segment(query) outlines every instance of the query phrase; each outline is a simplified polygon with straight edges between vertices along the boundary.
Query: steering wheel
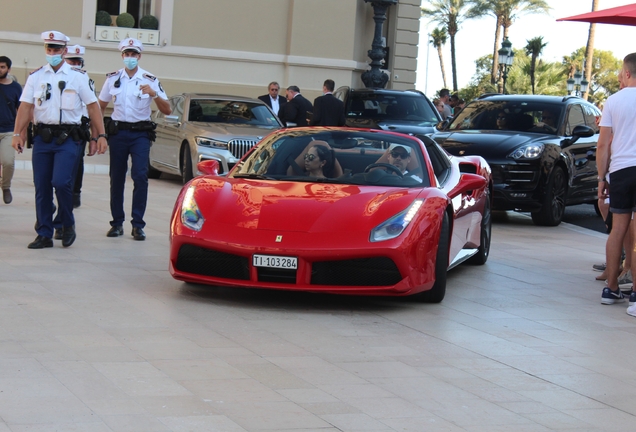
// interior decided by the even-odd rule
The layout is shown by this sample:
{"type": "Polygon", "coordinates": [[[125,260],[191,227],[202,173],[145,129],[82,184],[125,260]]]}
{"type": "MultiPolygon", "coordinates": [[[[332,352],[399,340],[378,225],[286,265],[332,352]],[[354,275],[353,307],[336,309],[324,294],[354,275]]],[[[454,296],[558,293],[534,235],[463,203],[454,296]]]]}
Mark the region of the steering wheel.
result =
{"type": "Polygon", "coordinates": [[[380,167],[381,168],[386,168],[395,173],[401,177],[403,177],[403,174],[401,170],[393,165],[392,165],[388,163],[374,163],[369,165],[365,168],[364,173],[368,173],[372,168],[380,167]]]}

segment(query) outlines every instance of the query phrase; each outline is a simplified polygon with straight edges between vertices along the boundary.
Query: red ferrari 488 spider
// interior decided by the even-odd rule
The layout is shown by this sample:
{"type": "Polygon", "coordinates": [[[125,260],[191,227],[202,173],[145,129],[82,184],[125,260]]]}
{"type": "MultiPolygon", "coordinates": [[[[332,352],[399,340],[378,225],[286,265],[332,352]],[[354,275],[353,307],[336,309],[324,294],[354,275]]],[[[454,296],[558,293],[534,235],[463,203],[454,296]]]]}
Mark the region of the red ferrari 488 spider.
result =
{"type": "Polygon", "coordinates": [[[199,163],[198,168],[203,174],[184,186],[176,202],[171,219],[170,273],[178,280],[203,284],[363,295],[415,295],[424,301],[441,302],[445,295],[447,270],[465,261],[483,265],[488,258],[491,238],[491,172],[485,160],[477,156],[451,157],[431,139],[375,130],[315,127],[287,129],[272,133],[250,151],[225,177],[217,175],[218,163],[210,160],[199,163]]]}

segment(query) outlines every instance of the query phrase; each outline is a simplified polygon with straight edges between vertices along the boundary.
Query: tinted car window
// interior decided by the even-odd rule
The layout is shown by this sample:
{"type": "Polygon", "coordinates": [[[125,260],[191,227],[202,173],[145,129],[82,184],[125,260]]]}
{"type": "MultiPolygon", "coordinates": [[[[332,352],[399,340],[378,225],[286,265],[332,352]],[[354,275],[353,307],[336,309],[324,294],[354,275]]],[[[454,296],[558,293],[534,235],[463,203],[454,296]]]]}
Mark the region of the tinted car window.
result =
{"type": "Polygon", "coordinates": [[[565,133],[566,135],[571,136],[573,128],[579,125],[585,125],[585,119],[583,113],[582,107],[578,104],[570,105],[566,122],[565,133]]]}
{"type": "Polygon", "coordinates": [[[448,127],[449,130],[497,130],[501,129],[517,131],[555,134],[563,111],[562,106],[556,104],[536,102],[500,101],[479,100],[470,103],[461,111],[448,127]],[[549,118],[553,123],[550,128],[541,127],[549,118]]]}
{"type": "Polygon", "coordinates": [[[433,107],[427,102],[426,98],[413,94],[404,93],[400,95],[365,92],[351,92],[349,99],[345,108],[345,114],[347,118],[368,118],[376,120],[405,120],[418,121],[423,123],[434,124],[438,123],[438,118],[433,111],[433,107]]]}
{"type": "Polygon", "coordinates": [[[223,123],[243,124],[259,126],[278,126],[278,122],[270,110],[264,105],[255,103],[234,101],[206,99],[192,99],[189,106],[188,121],[194,122],[223,123]]]}
{"type": "Polygon", "coordinates": [[[373,132],[328,131],[321,133],[275,136],[260,144],[242,161],[237,169],[231,173],[231,177],[248,177],[284,181],[330,182],[341,184],[372,185],[404,187],[416,187],[429,186],[428,177],[424,172],[426,167],[419,144],[412,139],[395,135],[373,133],[373,132]],[[327,143],[333,151],[333,155],[342,169],[343,175],[336,177],[332,174],[335,170],[324,173],[327,178],[309,177],[298,170],[302,170],[302,165],[290,171],[291,161],[307,152],[312,146],[313,141],[327,143]],[[410,148],[409,168],[402,177],[389,170],[385,171],[379,166],[377,172],[371,169],[365,173],[370,165],[378,163],[388,164],[387,156],[392,143],[410,148]]]}

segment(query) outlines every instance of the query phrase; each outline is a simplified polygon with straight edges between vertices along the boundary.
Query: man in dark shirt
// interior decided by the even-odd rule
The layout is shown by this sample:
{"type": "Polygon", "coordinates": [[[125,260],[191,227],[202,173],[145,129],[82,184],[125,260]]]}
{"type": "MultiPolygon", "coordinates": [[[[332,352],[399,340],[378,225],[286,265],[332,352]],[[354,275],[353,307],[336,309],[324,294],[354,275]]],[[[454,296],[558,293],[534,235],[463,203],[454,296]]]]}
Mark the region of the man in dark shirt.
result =
{"type": "Polygon", "coordinates": [[[335,82],[328,78],[323,85],[323,95],[314,100],[314,107],[313,114],[310,125],[327,126],[344,126],[345,124],[344,103],[333,95],[333,92],[335,88],[335,82]]]}
{"type": "Polygon", "coordinates": [[[312,116],[313,107],[310,101],[309,101],[300,94],[300,89],[296,86],[292,85],[287,88],[286,96],[288,102],[283,106],[279,112],[279,119],[288,126],[287,123],[292,122],[297,126],[307,126],[308,124],[307,118],[312,116]]]}
{"type": "Polygon", "coordinates": [[[0,56],[0,161],[2,165],[2,181],[1,185],[2,189],[3,200],[6,205],[12,202],[12,195],[10,190],[11,182],[14,173],[15,157],[15,151],[11,145],[13,137],[15,120],[22,88],[19,83],[13,80],[9,75],[12,63],[8,57],[4,56],[0,56]]]}

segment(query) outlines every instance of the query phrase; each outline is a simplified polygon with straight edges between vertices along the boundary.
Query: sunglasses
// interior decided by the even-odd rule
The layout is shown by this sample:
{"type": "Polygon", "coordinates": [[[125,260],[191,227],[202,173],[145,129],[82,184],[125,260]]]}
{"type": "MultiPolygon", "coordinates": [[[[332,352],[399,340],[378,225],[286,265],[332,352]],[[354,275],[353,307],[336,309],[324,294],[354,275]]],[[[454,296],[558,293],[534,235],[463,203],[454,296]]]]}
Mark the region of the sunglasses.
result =
{"type": "Polygon", "coordinates": [[[43,92],[38,101],[38,104],[41,105],[46,99],[46,101],[50,100],[51,96],[51,88],[52,88],[50,83],[46,83],[46,89],[43,83],[42,88],[43,92]]]}
{"type": "Polygon", "coordinates": [[[406,159],[410,156],[406,153],[398,152],[392,151],[394,152],[390,152],[390,155],[394,158],[406,159]]]}
{"type": "Polygon", "coordinates": [[[307,154],[304,155],[304,160],[307,161],[313,161],[316,157],[316,155],[307,153],[307,154]]]}

